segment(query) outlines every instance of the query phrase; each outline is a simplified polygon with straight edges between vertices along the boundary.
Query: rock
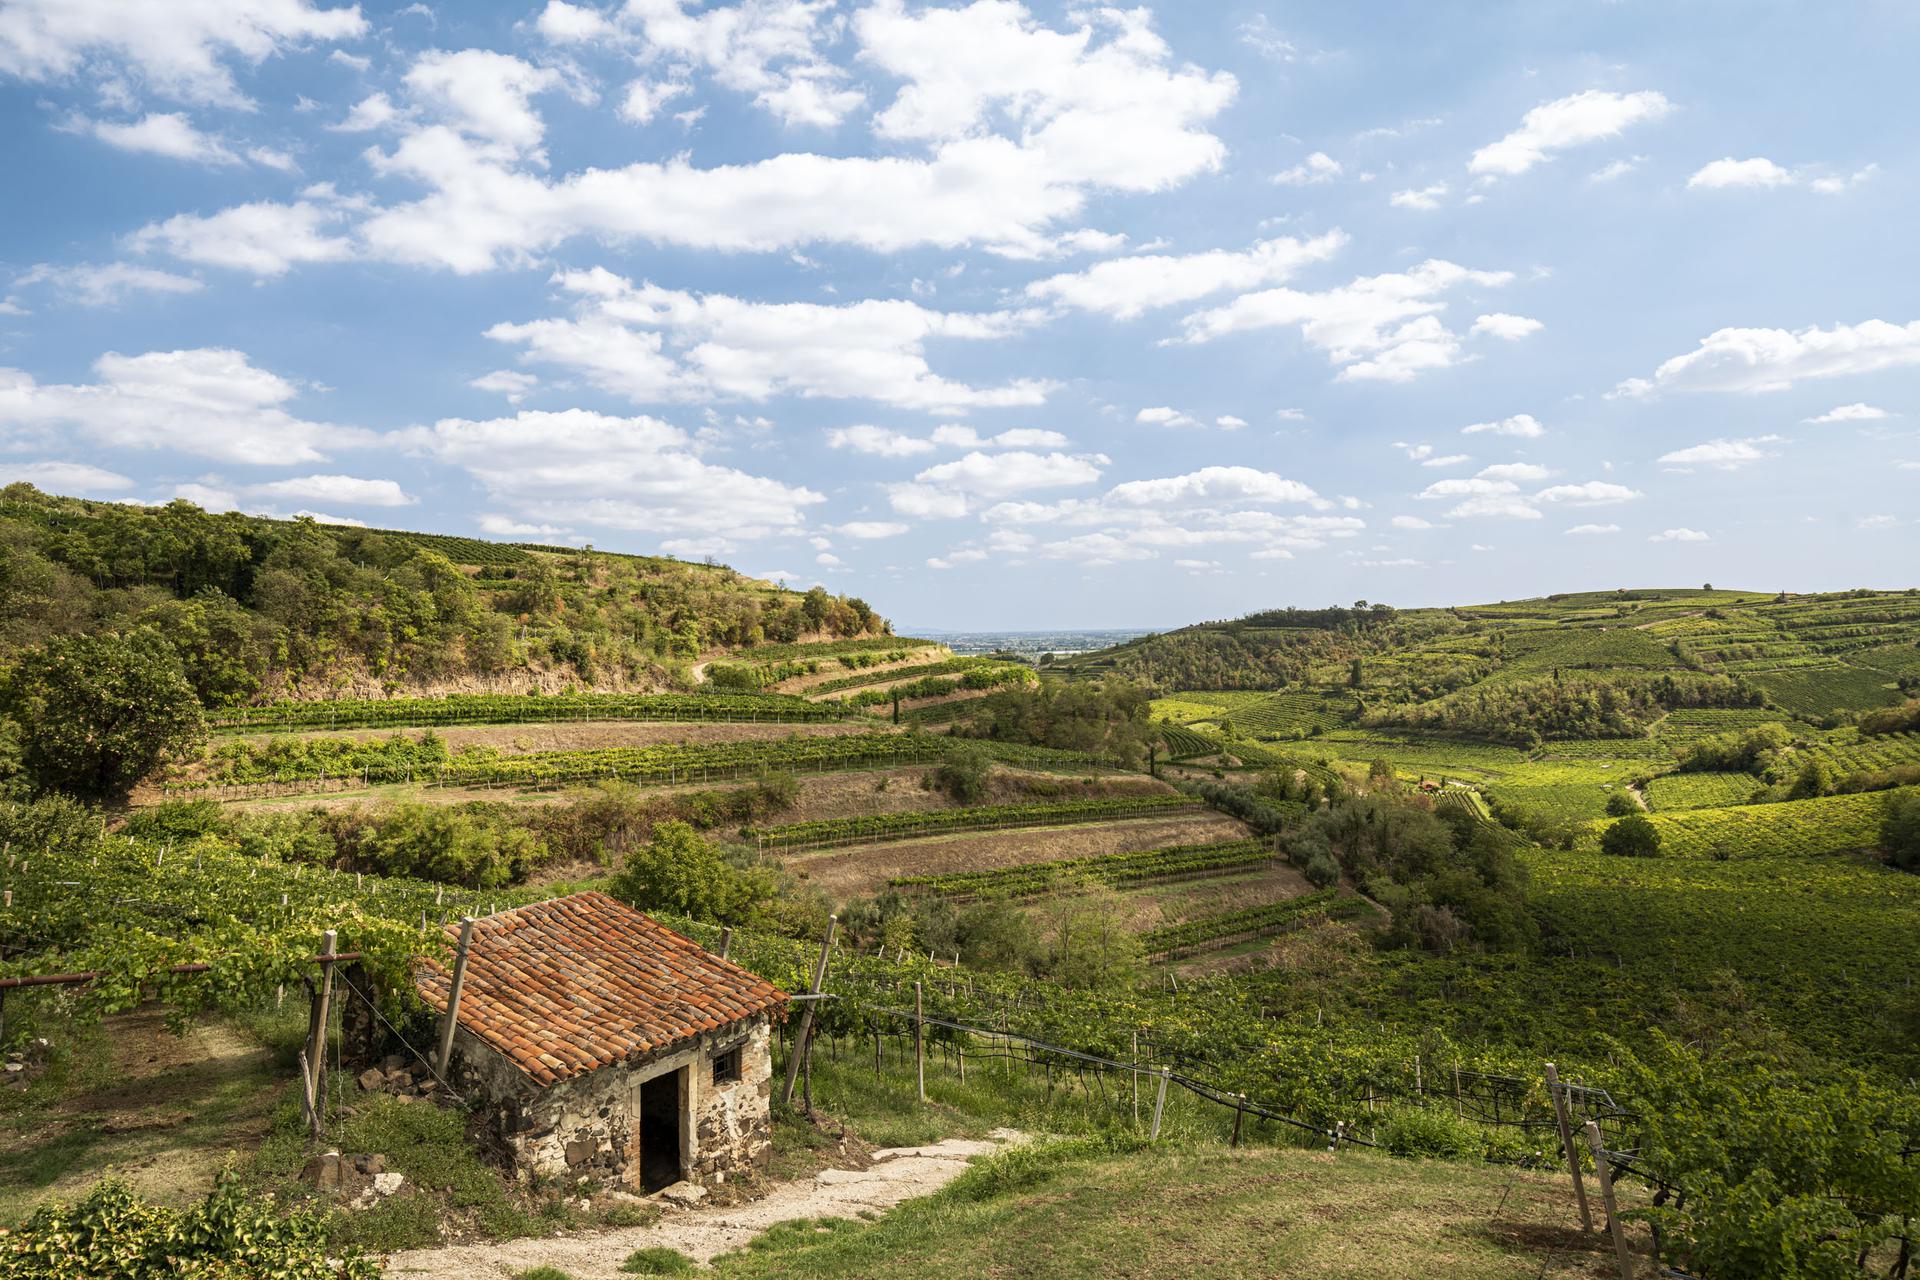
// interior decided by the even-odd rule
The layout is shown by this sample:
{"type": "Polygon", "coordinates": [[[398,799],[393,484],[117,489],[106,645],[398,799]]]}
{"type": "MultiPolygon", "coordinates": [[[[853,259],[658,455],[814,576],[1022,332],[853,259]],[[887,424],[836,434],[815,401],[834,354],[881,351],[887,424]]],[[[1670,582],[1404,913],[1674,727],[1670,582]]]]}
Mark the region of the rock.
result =
{"type": "Polygon", "coordinates": [[[384,1074],[390,1074],[397,1070],[404,1069],[407,1064],[406,1056],[399,1053],[392,1053],[382,1059],[379,1065],[379,1070],[384,1074]]]}
{"type": "Polygon", "coordinates": [[[373,1184],[373,1191],[380,1196],[390,1196],[397,1193],[401,1188],[404,1182],[404,1176],[397,1172],[380,1172],[374,1175],[373,1184]]]}
{"type": "Polygon", "coordinates": [[[323,1192],[337,1192],[345,1186],[348,1180],[350,1165],[339,1153],[331,1151],[309,1159],[302,1169],[300,1176],[302,1181],[323,1192]]]}
{"type": "Polygon", "coordinates": [[[384,1155],[376,1153],[352,1156],[353,1167],[362,1175],[376,1175],[382,1173],[386,1167],[384,1155]]]}
{"type": "Polygon", "coordinates": [[[659,1193],[660,1197],[670,1202],[686,1207],[695,1207],[705,1199],[707,1192],[705,1188],[693,1183],[682,1181],[668,1186],[659,1193]]]}
{"type": "Polygon", "coordinates": [[[368,1068],[357,1077],[357,1083],[362,1090],[370,1092],[382,1090],[386,1083],[387,1077],[376,1068],[368,1068]]]}

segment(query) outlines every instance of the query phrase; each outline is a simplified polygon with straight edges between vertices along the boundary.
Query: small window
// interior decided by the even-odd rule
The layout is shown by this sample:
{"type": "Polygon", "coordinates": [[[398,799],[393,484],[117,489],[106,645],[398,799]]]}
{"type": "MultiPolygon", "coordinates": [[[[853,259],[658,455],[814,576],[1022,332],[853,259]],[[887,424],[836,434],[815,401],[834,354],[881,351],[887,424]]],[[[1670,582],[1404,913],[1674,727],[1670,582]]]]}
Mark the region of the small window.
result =
{"type": "Polygon", "coordinates": [[[742,1049],[738,1044],[715,1054],[712,1060],[713,1069],[712,1076],[713,1083],[717,1086],[736,1083],[741,1079],[742,1049]]]}

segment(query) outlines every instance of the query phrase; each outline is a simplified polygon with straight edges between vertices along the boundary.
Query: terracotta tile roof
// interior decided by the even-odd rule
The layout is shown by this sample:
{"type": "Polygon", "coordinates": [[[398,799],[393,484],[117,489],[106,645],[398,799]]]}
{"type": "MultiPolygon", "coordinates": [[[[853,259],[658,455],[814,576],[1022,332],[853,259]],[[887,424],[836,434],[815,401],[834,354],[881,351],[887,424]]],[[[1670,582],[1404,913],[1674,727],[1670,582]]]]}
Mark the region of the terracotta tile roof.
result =
{"type": "MultiPolygon", "coordinates": [[[[458,1015],[458,1024],[501,1053],[538,1084],[547,1085],[631,1058],[646,1056],[682,1040],[782,1006],[788,998],[781,990],[604,893],[584,892],[487,916],[475,924],[458,1015]]],[[[450,980],[449,969],[427,960],[415,974],[421,994],[436,1011],[444,1012],[450,980]]]]}

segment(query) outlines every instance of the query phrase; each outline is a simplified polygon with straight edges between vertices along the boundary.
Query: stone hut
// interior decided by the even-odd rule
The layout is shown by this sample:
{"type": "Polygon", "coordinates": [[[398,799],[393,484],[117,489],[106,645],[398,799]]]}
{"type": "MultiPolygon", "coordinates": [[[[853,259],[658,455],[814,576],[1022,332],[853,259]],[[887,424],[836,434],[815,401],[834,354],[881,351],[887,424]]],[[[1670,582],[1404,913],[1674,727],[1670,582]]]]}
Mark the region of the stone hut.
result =
{"type": "MultiPolygon", "coordinates": [[[[680,1181],[722,1183],[727,1173],[765,1164],[771,1152],[771,1022],[784,1014],[788,996],[774,986],[603,893],[584,892],[495,914],[474,922],[460,998],[448,1082],[476,1108],[476,1116],[522,1176],[590,1177],[648,1193],[680,1181]]],[[[429,961],[415,975],[421,996],[444,1018],[451,975],[429,961]]]]}

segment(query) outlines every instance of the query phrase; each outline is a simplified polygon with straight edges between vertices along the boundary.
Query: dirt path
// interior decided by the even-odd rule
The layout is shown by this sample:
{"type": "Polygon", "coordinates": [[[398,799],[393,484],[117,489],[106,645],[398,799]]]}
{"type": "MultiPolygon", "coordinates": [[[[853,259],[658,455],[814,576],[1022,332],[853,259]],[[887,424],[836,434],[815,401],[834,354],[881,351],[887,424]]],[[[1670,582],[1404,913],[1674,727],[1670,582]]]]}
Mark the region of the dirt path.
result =
{"type": "Polygon", "coordinates": [[[996,1130],[989,1140],[949,1139],[930,1146],[880,1150],[866,1170],[826,1169],[810,1178],[780,1184],[766,1197],[742,1206],[682,1209],[663,1203],[665,1214],[655,1225],[574,1237],[524,1239],[495,1244],[457,1246],[393,1254],[386,1262],[386,1275],[434,1280],[497,1280],[534,1267],[552,1266],[579,1280],[624,1280],[619,1266],[636,1248],[671,1247],[702,1264],[727,1251],[741,1247],[777,1223],[823,1217],[849,1217],[891,1209],[903,1201],[932,1193],[956,1178],[971,1159],[1022,1137],[1012,1130],[996,1130]]]}

